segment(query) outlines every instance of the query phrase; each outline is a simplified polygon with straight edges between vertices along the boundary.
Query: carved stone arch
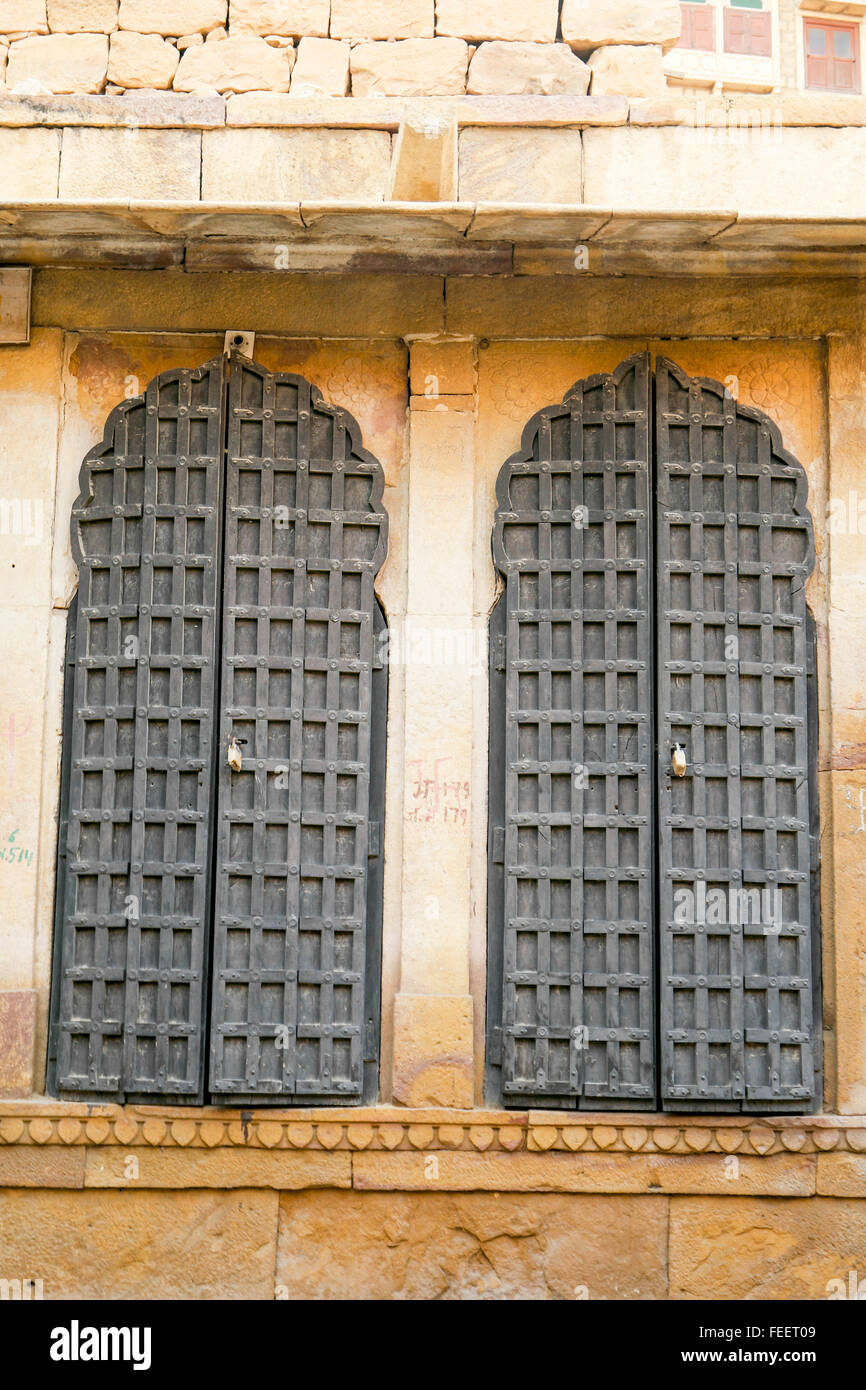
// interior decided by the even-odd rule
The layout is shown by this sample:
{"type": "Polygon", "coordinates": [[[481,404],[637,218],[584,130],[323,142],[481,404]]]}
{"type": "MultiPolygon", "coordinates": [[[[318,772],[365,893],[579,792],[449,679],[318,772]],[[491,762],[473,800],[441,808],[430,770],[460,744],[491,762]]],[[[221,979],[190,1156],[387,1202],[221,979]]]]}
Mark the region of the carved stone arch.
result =
{"type": "MultiPolygon", "coordinates": [[[[315,1093],[350,1103],[375,1090],[378,1031],[379,944],[381,903],[381,859],[370,811],[383,803],[385,675],[375,641],[385,624],[373,588],[388,542],[381,467],[363,447],[358,424],[301,377],[274,375],[234,353],[195,370],[167,371],[110,413],[103,440],[86,455],[72,515],[72,543],[80,587],[70,612],[59,843],[50,1075],[51,1089],[80,1098],[203,1100],[206,1016],[214,915],[229,847],[216,808],[226,809],[224,731],[226,724],[226,673],[243,668],[251,629],[235,631],[241,596],[223,585],[266,575],[271,589],[253,639],[277,642],[250,655],[280,699],[278,672],[296,681],[283,715],[305,730],[313,717],[306,687],[314,673],[325,695],[320,724],[336,724],[342,795],[352,779],[357,802],[348,824],[338,805],[329,818],[333,870],[355,885],[351,923],[330,917],[328,987],[320,1021],[303,1017],[325,1062],[315,1093]],[[316,611],[339,637],[322,661],[310,650],[316,611]],[[243,491],[254,478],[286,490],[254,504],[243,491]],[[355,839],[355,861],[347,865],[347,834],[355,839]],[[343,756],[354,732],[353,761],[343,756]]],[[[247,962],[259,983],[247,1032],[261,1053],[283,1022],[262,1005],[262,980],[270,965],[247,962]]],[[[302,963],[278,966],[286,1007],[310,1010],[302,963]]],[[[292,1083],[303,1083],[312,1045],[292,1017],[292,1083]]],[[[301,884],[300,839],[305,812],[299,808],[295,852],[270,871],[301,884]]],[[[266,745],[252,748],[255,775],[267,779],[271,751],[266,745]]],[[[258,1057],[244,1089],[262,1101],[273,1098],[259,1083],[258,1057]]],[[[254,805],[273,819],[266,792],[256,788],[254,805]]],[[[301,747],[297,782],[308,776],[309,748],[301,747]]],[[[277,1085],[273,1097],[291,1105],[296,1091],[277,1085]]],[[[287,953],[304,954],[296,925],[287,953]]]]}

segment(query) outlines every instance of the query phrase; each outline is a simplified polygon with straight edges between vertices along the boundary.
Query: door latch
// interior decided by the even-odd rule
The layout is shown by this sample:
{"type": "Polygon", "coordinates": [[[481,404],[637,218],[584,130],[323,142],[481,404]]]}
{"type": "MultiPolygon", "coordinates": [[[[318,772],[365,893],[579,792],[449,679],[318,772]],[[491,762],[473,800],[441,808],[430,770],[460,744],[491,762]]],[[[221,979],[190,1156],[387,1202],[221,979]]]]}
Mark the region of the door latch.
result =
{"type": "Polygon", "coordinates": [[[243,757],[241,749],[241,745],[246,744],[247,740],[242,738],[232,737],[229,743],[227,755],[227,760],[229,765],[233,771],[237,772],[241,771],[243,762],[243,757]]]}

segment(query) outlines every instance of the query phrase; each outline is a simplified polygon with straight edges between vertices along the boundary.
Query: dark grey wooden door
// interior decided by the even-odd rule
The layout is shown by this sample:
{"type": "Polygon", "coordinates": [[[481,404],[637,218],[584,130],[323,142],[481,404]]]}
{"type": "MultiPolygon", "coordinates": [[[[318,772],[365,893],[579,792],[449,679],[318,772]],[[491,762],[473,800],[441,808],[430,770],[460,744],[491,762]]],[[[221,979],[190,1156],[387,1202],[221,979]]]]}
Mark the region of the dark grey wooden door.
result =
{"type": "Polygon", "coordinates": [[[67,722],[65,795],[61,825],[53,1044],[57,1089],[79,1098],[200,1098],[204,975],[207,950],[218,588],[222,475],[224,362],[220,359],[198,370],[168,372],[150,384],[144,396],[112,411],[103,440],[86,458],[80,474],[81,492],[72,512],[72,541],[80,579],[67,680],[71,718],[67,722]]]}
{"type": "Polygon", "coordinates": [[[503,1093],[509,1102],[651,1108],[655,1094],[652,919],[653,845],[649,467],[649,358],[642,353],[613,372],[578,383],[560,405],[543,410],[526,426],[523,450],[506,464],[498,481],[494,556],[505,582],[492,649],[491,836],[491,901],[502,913],[490,934],[491,973],[499,982],[489,999],[494,1065],[501,1063],[503,1093]]]}
{"type": "Polygon", "coordinates": [[[371,841],[371,751],[377,609],[373,582],[386,552],[387,519],[382,508],[383,476],[378,462],[362,448],[358,426],[345,412],[325,404],[318,391],[301,377],[272,374],[239,359],[230,379],[221,727],[210,1090],[231,1099],[361,1097],[364,1086],[368,860],[380,847],[371,841]],[[233,739],[237,739],[243,766],[234,771],[224,754],[233,739]]]}
{"type": "Polygon", "coordinates": [[[718,382],[691,378],[665,359],[657,363],[658,709],[660,892],[661,1089],[664,1103],[680,1108],[802,1109],[815,1094],[812,865],[808,680],[810,649],[805,584],[815,559],[803,468],[783,448],[778,428],[762,412],[738,405],[718,382]],[[681,748],[681,776],[672,773],[672,749],[681,748]]]}
{"type": "Polygon", "coordinates": [[[357,423],[300,377],[271,374],[236,354],[195,371],[168,372],[110,415],[104,440],[85,460],[71,529],[81,580],[69,632],[50,1066],[51,1089],[77,1098],[201,1101],[206,1094],[205,1041],[210,1013],[210,1089],[216,1098],[262,1102],[373,1098],[376,1086],[386,670],[376,654],[384,622],[373,591],[388,539],[381,466],[363,449],[357,423]]]}
{"type": "Polygon", "coordinates": [[[819,1059],[814,756],[810,622],[804,588],[815,559],[803,468],[783,449],[778,429],[761,412],[737,405],[717,382],[690,379],[671,363],[638,354],[612,373],[579,382],[560,405],[540,411],[525,429],[522,450],[505,464],[498,480],[493,552],[505,586],[491,619],[488,1074],[491,1099],[517,1105],[677,1109],[802,1110],[814,1105],[819,1092],[819,1059]]]}

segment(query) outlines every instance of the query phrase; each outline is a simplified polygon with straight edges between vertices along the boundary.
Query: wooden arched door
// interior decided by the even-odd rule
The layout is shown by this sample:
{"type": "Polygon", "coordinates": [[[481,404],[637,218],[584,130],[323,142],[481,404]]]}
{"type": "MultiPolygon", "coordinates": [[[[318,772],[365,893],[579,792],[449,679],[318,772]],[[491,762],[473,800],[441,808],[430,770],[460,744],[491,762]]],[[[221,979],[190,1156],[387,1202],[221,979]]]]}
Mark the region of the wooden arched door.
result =
{"type": "Polygon", "coordinates": [[[759,411],[739,405],[718,382],[690,378],[670,362],[639,353],[614,371],[578,383],[560,404],[542,410],[526,425],[522,448],[499,474],[493,552],[505,588],[491,619],[491,715],[488,1048],[489,1092],[509,1104],[595,1108],[801,1110],[815,1105],[820,1089],[818,922],[815,901],[812,643],[804,588],[815,557],[804,470],[783,447],[778,428],[759,411]]]}
{"type": "Polygon", "coordinates": [[[50,1063],[52,1088],[69,1098],[201,1101],[208,1091],[217,1099],[263,1103],[355,1102],[375,1094],[378,1044],[385,672],[376,655],[383,619],[373,587],[388,544],[382,469],[362,445],[358,424],[299,376],[272,373],[236,353],[198,369],[166,372],[110,415],[104,440],[86,458],[71,527],[81,586],[70,618],[50,1063]]]}

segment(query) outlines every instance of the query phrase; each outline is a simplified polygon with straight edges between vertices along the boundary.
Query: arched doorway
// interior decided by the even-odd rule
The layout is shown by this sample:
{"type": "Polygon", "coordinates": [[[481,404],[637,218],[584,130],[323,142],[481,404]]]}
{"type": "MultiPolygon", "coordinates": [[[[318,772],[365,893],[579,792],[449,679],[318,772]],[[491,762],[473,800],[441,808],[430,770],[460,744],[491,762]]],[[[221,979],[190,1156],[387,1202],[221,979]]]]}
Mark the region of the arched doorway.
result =
{"type": "Polygon", "coordinates": [[[384,620],[373,587],[388,546],[382,468],[363,448],[358,424],[299,375],[274,374],[234,352],[195,370],[168,371],[111,413],[103,441],[85,458],[72,517],[73,548],[81,579],[69,629],[50,1067],[50,1087],[68,1098],[269,1103],[356,1102],[375,1097],[377,1081],[381,915],[381,823],[384,801],[386,673],[376,651],[384,620]]]}
{"type": "Polygon", "coordinates": [[[807,1110],[820,1096],[818,916],[816,902],[813,640],[804,587],[815,560],[805,472],[783,446],[779,430],[762,412],[737,404],[718,382],[690,378],[671,362],[639,353],[612,372],[582,381],[526,425],[522,448],[499,473],[493,554],[505,587],[491,618],[491,711],[488,1092],[508,1104],[622,1109],[807,1110]]]}

